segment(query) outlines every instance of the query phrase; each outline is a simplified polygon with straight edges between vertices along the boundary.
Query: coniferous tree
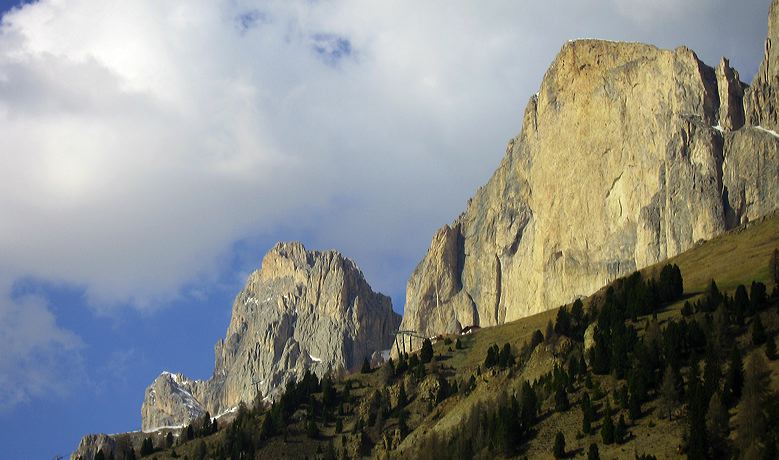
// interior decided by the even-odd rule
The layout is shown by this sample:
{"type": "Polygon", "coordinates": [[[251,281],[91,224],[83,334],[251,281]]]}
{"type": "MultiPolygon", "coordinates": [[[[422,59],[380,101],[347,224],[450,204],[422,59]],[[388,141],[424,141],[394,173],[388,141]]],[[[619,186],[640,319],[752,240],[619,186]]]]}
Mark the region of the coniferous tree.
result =
{"type": "Polygon", "coordinates": [[[147,437],[143,440],[140,451],[140,456],[142,457],[147,456],[153,453],[154,452],[154,448],[152,439],[149,437],[147,437]]]}
{"type": "Polygon", "coordinates": [[[777,356],[776,354],[776,350],[775,337],[770,335],[767,339],[765,352],[766,356],[769,360],[775,360],[777,356]]]}
{"type": "Polygon", "coordinates": [[[521,412],[520,417],[522,426],[527,427],[532,426],[534,422],[539,409],[539,402],[535,391],[526,380],[523,384],[521,394],[521,412]]]}
{"type": "Polygon", "coordinates": [[[405,384],[401,382],[400,385],[398,396],[397,408],[400,409],[404,408],[408,403],[408,399],[407,394],[405,388],[405,384]]]}
{"type": "Polygon", "coordinates": [[[752,325],[751,336],[752,344],[755,346],[759,346],[766,342],[767,337],[765,329],[759,314],[755,314],[752,325]]]}
{"type": "Polygon", "coordinates": [[[538,345],[544,342],[544,337],[543,333],[539,330],[537,329],[533,334],[531,338],[531,342],[530,347],[532,349],[536,347],[538,345]]]}
{"type": "Polygon", "coordinates": [[[593,410],[589,395],[586,391],[582,397],[580,405],[582,412],[582,432],[586,434],[590,433],[592,429],[593,414],[592,412],[593,410]]]}
{"type": "Polygon", "coordinates": [[[420,359],[422,363],[428,363],[432,360],[434,353],[431,341],[426,338],[423,340],[422,347],[420,353],[420,359]]]}
{"type": "Polygon", "coordinates": [[[459,350],[463,348],[462,343],[459,337],[456,340],[455,345],[455,349],[459,350]]]}
{"type": "Polygon", "coordinates": [[[562,385],[558,385],[555,394],[555,410],[558,412],[565,412],[570,408],[570,404],[565,389],[562,385]]]}
{"type": "Polygon", "coordinates": [[[741,396],[743,386],[744,382],[743,365],[741,354],[737,346],[734,346],[731,351],[728,368],[726,375],[724,389],[724,398],[727,405],[731,406],[735,405],[741,396]]]}
{"type": "Polygon", "coordinates": [[[764,441],[767,427],[767,422],[765,410],[767,399],[767,390],[769,386],[769,374],[765,358],[761,353],[756,352],[751,354],[745,373],[742,399],[737,416],[737,442],[743,453],[751,447],[760,444],[764,441]]]}
{"type": "Polygon", "coordinates": [[[767,302],[767,289],[764,283],[755,281],[752,281],[750,289],[750,300],[752,311],[755,312],[759,311],[767,302]]]}
{"type": "Polygon", "coordinates": [[[611,413],[611,409],[609,404],[607,401],[606,405],[604,417],[604,421],[601,430],[601,436],[604,444],[608,445],[613,443],[615,439],[614,425],[611,413]]]}
{"type": "Polygon", "coordinates": [[[642,413],[640,400],[638,396],[634,394],[630,394],[629,399],[628,409],[630,418],[634,422],[640,418],[642,413]]]}
{"type": "Polygon", "coordinates": [[[565,457],[565,440],[564,436],[562,432],[558,431],[555,438],[553,449],[553,454],[555,458],[559,459],[565,457]]]}
{"type": "Polygon", "coordinates": [[[591,443],[588,449],[587,458],[589,460],[600,460],[599,451],[598,447],[596,443],[591,443]]]}
{"type": "Polygon", "coordinates": [[[498,357],[498,365],[502,368],[507,368],[513,366],[515,362],[514,357],[512,353],[510,344],[506,343],[501,350],[498,357]]]}
{"type": "Polygon", "coordinates": [[[571,336],[571,319],[565,306],[559,308],[557,313],[556,320],[554,328],[554,332],[559,335],[571,336]]]}
{"type": "Polygon", "coordinates": [[[671,421],[673,411],[678,403],[679,397],[674,370],[673,370],[670,365],[665,370],[660,390],[660,406],[664,415],[668,417],[671,421]]]}
{"type": "Polygon", "coordinates": [[[705,459],[706,455],[706,448],[707,444],[705,418],[708,403],[703,385],[698,376],[698,369],[699,363],[697,359],[693,357],[690,363],[690,371],[687,395],[688,399],[688,411],[687,415],[688,419],[687,431],[688,435],[687,452],[687,457],[691,459],[705,459]]]}
{"type": "Polygon", "coordinates": [[[706,428],[708,433],[709,449],[711,458],[716,458],[718,454],[725,450],[729,431],[729,416],[727,408],[723,403],[719,392],[717,392],[710,399],[706,415],[706,428]]]}
{"type": "Polygon", "coordinates": [[[547,343],[551,341],[553,337],[554,333],[554,327],[551,319],[550,319],[547,324],[544,336],[547,343]]]}
{"type": "Polygon", "coordinates": [[[306,434],[309,438],[313,439],[317,438],[319,434],[319,430],[312,416],[310,416],[309,419],[306,424],[306,434]]]}
{"type": "Polygon", "coordinates": [[[409,429],[407,423],[408,414],[405,410],[401,410],[398,415],[398,427],[401,433],[401,437],[405,437],[409,433],[409,429]]]}
{"type": "Polygon", "coordinates": [[[720,360],[716,349],[712,346],[707,349],[704,368],[703,389],[705,395],[705,399],[708,400],[713,394],[719,390],[720,379],[721,375],[720,360]]]}
{"type": "Polygon", "coordinates": [[[361,373],[363,374],[367,374],[371,372],[371,366],[369,361],[367,357],[365,357],[361,368],[361,373]]]}
{"type": "Polygon", "coordinates": [[[736,324],[743,325],[743,319],[750,310],[750,303],[746,288],[744,285],[738,285],[736,289],[732,304],[732,308],[734,312],[735,320],[736,324]]]}
{"type": "Polygon", "coordinates": [[[620,444],[624,443],[627,433],[627,426],[624,417],[621,413],[618,422],[614,430],[614,439],[616,443],[620,444]]]}
{"type": "Polygon", "coordinates": [[[173,442],[174,440],[172,432],[168,432],[165,439],[166,439],[166,442],[167,448],[171,448],[173,446],[173,442]]]}

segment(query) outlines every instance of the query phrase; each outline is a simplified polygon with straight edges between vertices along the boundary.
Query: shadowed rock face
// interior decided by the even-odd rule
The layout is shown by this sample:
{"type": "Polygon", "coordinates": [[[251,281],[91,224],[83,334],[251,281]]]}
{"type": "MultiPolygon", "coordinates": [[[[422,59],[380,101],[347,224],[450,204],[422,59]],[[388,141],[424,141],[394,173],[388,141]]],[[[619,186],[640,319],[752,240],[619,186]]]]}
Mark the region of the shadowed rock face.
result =
{"type": "Polygon", "coordinates": [[[180,374],[163,373],[147,388],[142,408],[142,430],[148,430],[187,423],[207,412],[216,415],[234,407],[240,402],[252,402],[258,393],[272,398],[291,380],[300,378],[307,368],[321,376],[328,372],[354,369],[375,351],[389,349],[401,318],[392,311],[390,299],[382,294],[374,293],[355,264],[335,251],[307,251],[300,243],[279,243],[264,257],[261,269],[250,275],[244,288],[236,297],[226,337],[215,345],[215,367],[213,376],[206,381],[190,380],[180,374]]]}
{"type": "Polygon", "coordinates": [[[584,40],[566,43],[546,73],[538,93],[527,104],[521,133],[509,142],[504,159],[488,183],[477,191],[463,214],[437,232],[428,251],[408,281],[406,306],[401,328],[416,330],[427,336],[456,331],[468,325],[493,326],[552,308],[589,294],[611,280],[684,251],[701,239],[708,239],[729,228],[762,215],[779,205],[779,136],[770,131],[779,129],[779,64],[769,44],[779,32],[779,8],[775,2],[771,9],[766,59],[751,88],[746,87],[724,58],[716,70],[703,64],[691,50],[682,47],[672,51],[642,44],[584,40]]]}

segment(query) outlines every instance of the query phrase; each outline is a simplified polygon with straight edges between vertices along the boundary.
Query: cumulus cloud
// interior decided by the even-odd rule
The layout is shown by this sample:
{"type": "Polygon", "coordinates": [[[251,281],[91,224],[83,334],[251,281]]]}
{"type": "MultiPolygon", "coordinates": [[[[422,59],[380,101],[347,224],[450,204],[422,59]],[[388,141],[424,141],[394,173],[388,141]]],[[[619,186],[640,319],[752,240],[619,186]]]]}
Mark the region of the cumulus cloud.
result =
{"type": "MultiPolygon", "coordinates": [[[[472,2],[256,1],[133,1],[40,0],[5,14],[0,28],[0,271],[8,284],[25,277],[82,287],[92,308],[106,313],[123,306],[152,310],[178,294],[186,283],[210,280],[220,268],[218,262],[236,240],[292,227],[306,231],[314,247],[336,247],[357,260],[378,289],[398,292],[436,227],[452,219],[497,166],[509,138],[518,133],[525,103],[538,86],[544,71],[566,39],[584,36],[649,41],[668,47],[688,43],[712,63],[723,53],[738,51],[746,76],[756,68],[765,29],[767,2],[747,2],[729,18],[736,26],[716,29],[693,13],[677,14],[682,3],[625,1],[472,2]],[[679,25],[671,31],[659,26],[671,23],[679,25]]],[[[6,296],[0,304],[0,315],[48,322],[43,302],[19,303],[6,296]]],[[[48,321],[53,339],[39,341],[42,350],[71,336],[48,321]]],[[[710,12],[734,2],[706,2],[710,12]]],[[[34,346],[16,353],[26,360],[34,346]]]]}
{"type": "Polygon", "coordinates": [[[28,401],[32,398],[44,396],[61,396],[71,390],[71,386],[81,375],[81,360],[79,352],[83,345],[80,339],[72,333],[59,327],[54,316],[48,308],[45,300],[37,296],[26,296],[12,301],[6,291],[0,298],[0,340],[3,345],[3,351],[0,355],[0,412],[6,411],[21,403],[28,401]]]}

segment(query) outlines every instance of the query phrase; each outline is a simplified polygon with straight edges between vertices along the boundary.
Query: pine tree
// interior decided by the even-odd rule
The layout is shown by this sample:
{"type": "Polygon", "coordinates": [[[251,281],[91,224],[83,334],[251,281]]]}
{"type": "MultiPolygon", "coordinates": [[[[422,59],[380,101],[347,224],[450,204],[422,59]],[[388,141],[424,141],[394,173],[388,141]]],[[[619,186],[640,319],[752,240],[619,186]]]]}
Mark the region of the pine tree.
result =
{"type": "Polygon", "coordinates": [[[776,359],[777,355],[776,354],[776,350],[775,337],[773,336],[767,337],[765,353],[767,358],[772,361],[776,359]]]}
{"type": "Polygon", "coordinates": [[[571,336],[571,319],[565,306],[559,308],[557,313],[556,320],[554,328],[554,332],[559,335],[571,336]]]}
{"type": "Polygon", "coordinates": [[[719,452],[723,452],[726,446],[726,442],[729,432],[729,416],[727,408],[723,403],[719,392],[717,392],[710,399],[706,415],[706,427],[708,434],[710,452],[711,458],[715,458],[719,452]]]}
{"type": "Polygon", "coordinates": [[[431,341],[426,338],[423,340],[422,347],[420,353],[420,359],[422,363],[428,363],[432,360],[434,353],[431,341]]]}
{"type": "Polygon", "coordinates": [[[166,439],[166,442],[167,448],[171,448],[173,446],[173,442],[174,440],[172,432],[168,432],[165,439],[166,439]]]}
{"type": "Polygon", "coordinates": [[[549,320],[546,327],[545,334],[544,334],[546,342],[548,343],[552,340],[554,333],[554,327],[552,321],[553,320],[549,320]]]}
{"type": "Polygon", "coordinates": [[[743,364],[740,351],[737,346],[734,346],[731,351],[728,369],[726,375],[724,390],[724,398],[727,405],[731,406],[735,405],[741,396],[742,388],[744,383],[743,364]]]}
{"type": "Polygon", "coordinates": [[[664,415],[667,415],[668,419],[672,420],[672,413],[677,404],[678,404],[679,396],[676,384],[675,374],[670,365],[666,368],[660,390],[660,406],[664,415]]]}
{"type": "Polygon", "coordinates": [[[521,394],[521,405],[520,403],[521,411],[520,418],[522,426],[527,427],[532,427],[539,409],[539,402],[535,391],[526,380],[523,383],[521,394]]]}
{"type": "Polygon", "coordinates": [[[750,289],[750,299],[752,310],[755,312],[760,310],[764,306],[767,301],[767,289],[764,283],[755,281],[752,281],[750,289]]]}
{"type": "Polygon", "coordinates": [[[737,416],[737,442],[742,451],[746,451],[750,446],[757,445],[763,441],[767,427],[767,422],[765,410],[767,399],[766,389],[769,388],[769,374],[766,361],[761,353],[756,352],[751,354],[746,369],[743,390],[743,396],[737,416]]]}
{"type": "Polygon", "coordinates": [[[513,366],[515,362],[514,357],[512,353],[510,344],[506,343],[501,350],[498,357],[498,363],[501,368],[505,368],[513,366]]]}
{"type": "Polygon", "coordinates": [[[616,443],[620,444],[624,443],[627,433],[627,426],[623,415],[621,413],[618,422],[614,430],[614,439],[616,443]]]}
{"type": "Polygon", "coordinates": [[[589,395],[586,391],[582,397],[580,405],[582,412],[582,433],[589,434],[593,428],[591,427],[593,416],[592,411],[592,407],[589,395]]]}
{"type": "Polygon", "coordinates": [[[596,443],[591,443],[588,449],[587,459],[590,460],[600,460],[599,451],[598,447],[596,443]]]}
{"type": "Polygon", "coordinates": [[[779,249],[774,249],[769,260],[769,277],[771,278],[775,285],[779,285],[779,249]]]}
{"type": "Polygon", "coordinates": [[[531,338],[530,348],[532,349],[536,347],[538,345],[544,342],[544,337],[543,333],[539,330],[537,329],[533,334],[531,338]]]}
{"type": "Polygon", "coordinates": [[[405,437],[409,433],[409,429],[407,423],[408,414],[405,410],[401,410],[398,415],[398,427],[400,431],[401,437],[405,437]]]}
{"type": "Polygon", "coordinates": [[[455,349],[459,350],[463,348],[462,343],[459,337],[456,340],[455,345],[455,349]]]}
{"type": "Polygon", "coordinates": [[[693,356],[690,362],[690,369],[688,389],[686,393],[688,399],[687,426],[688,430],[687,455],[688,459],[704,459],[706,456],[706,448],[707,444],[705,418],[708,402],[703,385],[698,376],[699,361],[693,356]]]}
{"type": "Polygon", "coordinates": [[[363,374],[367,374],[371,372],[371,366],[369,361],[367,357],[365,357],[361,368],[361,373],[363,374]]]}
{"type": "Polygon", "coordinates": [[[562,432],[558,431],[555,438],[553,449],[553,454],[555,458],[559,459],[565,457],[565,440],[564,436],[562,432]]]}
{"type": "Polygon", "coordinates": [[[614,426],[611,413],[611,409],[609,404],[607,401],[606,405],[604,417],[604,421],[601,430],[601,436],[604,444],[608,445],[613,443],[615,439],[614,426]]]}
{"type": "Polygon", "coordinates": [[[558,412],[563,412],[569,409],[570,405],[565,388],[560,384],[558,384],[558,387],[555,393],[555,410],[558,412]]]}
{"type": "Polygon", "coordinates": [[[140,456],[142,457],[147,456],[153,453],[154,452],[154,448],[152,439],[149,437],[147,437],[143,440],[140,451],[140,456]]]}
{"type": "Polygon", "coordinates": [[[634,422],[641,417],[642,412],[641,409],[641,404],[638,396],[634,394],[630,394],[629,399],[628,409],[630,418],[634,422]]]}
{"type": "Polygon", "coordinates": [[[306,425],[306,434],[309,438],[313,439],[317,438],[319,434],[319,430],[312,416],[308,421],[306,425]]]}
{"type": "Polygon", "coordinates": [[[767,337],[766,333],[765,328],[762,322],[759,314],[755,314],[752,326],[751,338],[753,346],[759,346],[766,342],[767,337]]]}
{"type": "Polygon", "coordinates": [[[405,388],[405,384],[401,381],[398,396],[397,408],[400,409],[404,408],[408,403],[407,393],[406,392],[405,388]]]}

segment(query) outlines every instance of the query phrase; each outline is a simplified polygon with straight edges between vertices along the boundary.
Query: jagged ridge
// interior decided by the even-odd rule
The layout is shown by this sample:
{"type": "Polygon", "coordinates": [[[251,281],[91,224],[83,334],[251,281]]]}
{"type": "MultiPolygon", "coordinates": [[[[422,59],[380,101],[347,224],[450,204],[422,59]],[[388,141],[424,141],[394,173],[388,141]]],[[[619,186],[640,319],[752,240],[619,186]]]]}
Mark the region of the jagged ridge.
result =
{"type": "Polygon", "coordinates": [[[225,338],[216,344],[214,373],[210,379],[203,381],[186,379],[183,375],[164,372],[147,388],[142,409],[142,430],[149,431],[165,426],[176,426],[188,423],[208,411],[212,415],[227,411],[241,402],[252,402],[259,394],[271,399],[289,380],[298,379],[307,368],[321,376],[328,372],[352,370],[375,351],[389,349],[401,318],[392,311],[391,302],[387,296],[373,292],[356,264],[335,251],[307,251],[301,243],[279,243],[270,250],[263,260],[261,269],[252,273],[234,302],[231,321],[225,338]]]}

